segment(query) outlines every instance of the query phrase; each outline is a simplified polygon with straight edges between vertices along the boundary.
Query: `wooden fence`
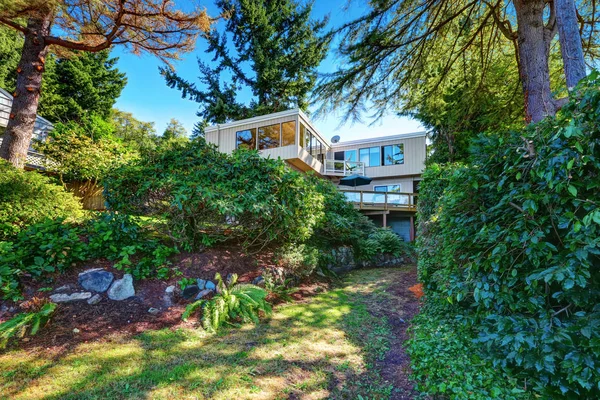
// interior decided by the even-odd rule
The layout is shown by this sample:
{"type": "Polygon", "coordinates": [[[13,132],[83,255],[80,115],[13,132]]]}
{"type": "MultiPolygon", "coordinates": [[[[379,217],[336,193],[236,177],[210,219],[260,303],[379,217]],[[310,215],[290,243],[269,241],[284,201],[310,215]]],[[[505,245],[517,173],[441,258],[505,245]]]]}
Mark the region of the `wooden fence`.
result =
{"type": "Polygon", "coordinates": [[[66,184],[68,190],[70,191],[80,198],[84,209],[89,210],[105,210],[105,200],[102,194],[103,188],[95,183],[88,181],[74,181],[66,184]]]}

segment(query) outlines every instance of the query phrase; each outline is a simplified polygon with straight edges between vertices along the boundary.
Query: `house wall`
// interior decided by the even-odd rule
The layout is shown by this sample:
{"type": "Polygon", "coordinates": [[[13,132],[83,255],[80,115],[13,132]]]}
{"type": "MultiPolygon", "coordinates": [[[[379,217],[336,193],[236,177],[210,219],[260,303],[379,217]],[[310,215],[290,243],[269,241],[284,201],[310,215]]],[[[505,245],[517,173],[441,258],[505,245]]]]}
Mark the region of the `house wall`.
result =
{"type": "MultiPolygon", "coordinates": [[[[348,186],[339,186],[340,189],[346,190],[367,191],[371,191],[375,190],[375,186],[394,185],[401,185],[401,192],[406,193],[414,193],[414,182],[421,178],[403,177],[396,177],[398,178],[390,177],[380,178],[373,179],[369,185],[357,186],[356,188],[348,186]]],[[[370,177],[367,172],[365,173],[370,177]]]]}
{"type": "MultiPolygon", "coordinates": [[[[236,148],[236,133],[239,131],[255,128],[254,129],[280,123],[292,121],[296,121],[296,144],[298,144],[298,114],[294,115],[264,120],[257,122],[244,123],[229,127],[219,128],[207,131],[205,135],[207,142],[217,145],[220,151],[226,153],[232,153],[236,148]]],[[[290,152],[292,146],[287,146],[272,149],[262,150],[265,155],[269,155],[273,158],[281,157],[283,159],[287,158],[291,155],[295,158],[298,154],[292,155],[290,152]]]]}
{"type": "Polygon", "coordinates": [[[373,142],[365,140],[334,144],[328,154],[329,159],[334,159],[334,153],[339,151],[356,150],[358,156],[360,148],[379,147],[395,144],[404,144],[404,164],[373,167],[365,167],[365,175],[371,178],[387,177],[416,176],[420,175],[424,171],[426,156],[426,139],[425,135],[413,137],[407,134],[408,138],[394,138],[373,142]]]}
{"type": "MultiPolygon", "coordinates": [[[[5,128],[8,124],[10,113],[12,106],[12,96],[5,90],[0,88],[0,128],[5,128]]],[[[38,116],[35,123],[33,135],[33,139],[39,141],[44,141],[47,137],[48,132],[53,128],[51,123],[43,118],[38,116]]],[[[0,129],[0,135],[3,134],[4,129],[0,129]]],[[[31,146],[29,150],[34,150],[31,146]]],[[[32,140],[32,145],[35,143],[32,140]]]]}

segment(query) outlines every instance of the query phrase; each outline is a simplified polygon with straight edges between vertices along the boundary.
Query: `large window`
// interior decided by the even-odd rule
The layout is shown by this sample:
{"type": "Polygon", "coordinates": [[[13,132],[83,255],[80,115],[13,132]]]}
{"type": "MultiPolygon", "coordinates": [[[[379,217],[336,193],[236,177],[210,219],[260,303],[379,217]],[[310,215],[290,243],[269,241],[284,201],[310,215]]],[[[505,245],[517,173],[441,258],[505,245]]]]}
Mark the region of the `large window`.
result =
{"type": "Polygon", "coordinates": [[[289,121],[291,122],[286,122],[282,123],[282,135],[281,146],[286,146],[295,144],[296,130],[296,125],[295,121],[289,121]]]}
{"type": "Polygon", "coordinates": [[[238,131],[236,134],[236,148],[256,149],[256,128],[246,130],[242,131],[238,131]]]}
{"type": "Polygon", "coordinates": [[[279,147],[280,143],[280,139],[281,129],[280,124],[276,124],[269,126],[258,128],[258,149],[261,150],[279,147]]]}
{"type": "Polygon", "coordinates": [[[404,163],[404,147],[403,143],[398,145],[393,145],[383,146],[383,165],[395,165],[404,163]]]}
{"type": "Polygon", "coordinates": [[[401,184],[393,184],[395,185],[390,185],[374,186],[374,190],[380,192],[401,192],[401,184]]]}
{"type": "Polygon", "coordinates": [[[345,161],[357,161],[357,151],[355,150],[349,150],[345,151],[345,158],[344,156],[345,161]]]}
{"type": "Polygon", "coordinates": [[[359,161],[364,162],[366,167],[375,167],[381,165],[381,152],[380,147],[373,147],[369,148],[363,148],[359,150],[359,161]]]}

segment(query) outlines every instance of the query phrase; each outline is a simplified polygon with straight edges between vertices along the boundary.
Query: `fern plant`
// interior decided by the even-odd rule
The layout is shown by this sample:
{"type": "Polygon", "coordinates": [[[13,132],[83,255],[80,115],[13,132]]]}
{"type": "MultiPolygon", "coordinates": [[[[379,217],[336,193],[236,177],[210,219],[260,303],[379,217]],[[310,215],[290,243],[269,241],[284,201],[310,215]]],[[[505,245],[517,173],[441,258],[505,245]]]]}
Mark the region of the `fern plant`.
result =
{"type": "Polygon", "coordinates": [[[19,314],[4,323],[0,324],[0,349],[4,349],[11,338],[23,338],[29,329],[29,335],[35,335],[43,325],[45,325],[56,309],[56,303],[47,302],[40,306],[37,311],[28,312],[19,314]]]}
{"type": "Polygon", "coordinates": [[[202,315],[201,320],[203,328],[207,331],[213,333],[217,331],[221,325],[232,319],[239,319],[245,322],[251,322],[258,323],[260,311],[266,315],[270,315],[272,311],[270,304],[266,300],[268,292],[264,289],[252,284],[237,284],[237,274],[232,274],[231,281],[227,286],[218,272],[215,276],[218,292],[212,299],[202,299],[188,305],[182,316],[182,320],[186,320],[192,315],[202,309],[202,315]]]}

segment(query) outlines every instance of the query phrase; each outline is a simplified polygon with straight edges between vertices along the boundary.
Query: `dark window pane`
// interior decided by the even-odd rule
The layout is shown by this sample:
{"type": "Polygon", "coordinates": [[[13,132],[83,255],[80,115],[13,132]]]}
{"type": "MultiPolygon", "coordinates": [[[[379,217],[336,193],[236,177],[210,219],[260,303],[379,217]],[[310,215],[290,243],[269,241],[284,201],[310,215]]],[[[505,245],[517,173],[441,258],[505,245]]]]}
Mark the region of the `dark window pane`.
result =
{"type": "Polygon", "coordinates": [[[258,146],[259,150],[274,148],[279,147],[280,139],[280,124],[270,125],[271,126],[262,127],[258,129],[258,146]]]}
{"type": "Polygon", "coordinates": [[[295,144],[296,130],[296,125],[295,121],[289,121],[291,122],[286,122],[282,123],[282,146],[286,146],[295,144]]]}
{"type": "Polygon", "coordinates": [[[256,129],[248,129],[250,130],[238,131],[236,134],[236,148],[256,149],[256,129]]]}
{"type": "Polygon", "coordinates": [[[337,151],[339,152],[334,152],[334,160],[338,160],[342,161],[344,160],[345,152],[343,151],[337,151]]]}

